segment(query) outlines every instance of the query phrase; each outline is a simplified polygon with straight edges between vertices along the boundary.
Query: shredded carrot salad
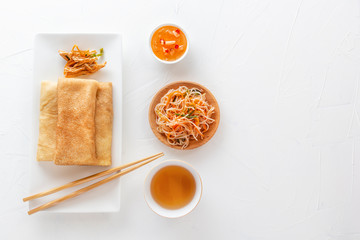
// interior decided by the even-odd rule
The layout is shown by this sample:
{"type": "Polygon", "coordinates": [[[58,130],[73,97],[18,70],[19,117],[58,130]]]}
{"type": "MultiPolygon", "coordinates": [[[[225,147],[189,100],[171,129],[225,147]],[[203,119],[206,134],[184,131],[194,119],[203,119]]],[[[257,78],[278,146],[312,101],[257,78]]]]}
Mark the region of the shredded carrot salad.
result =
{"type": "Polygon", "coordinates": [[[80,50],[78,46],[74,45],[71,51],[67,52],[60,50],[58,51],[61,57],[63,57],[67,62],[64,68],[64,76],[69,78],[84,75],[89,75],[96,72],[102,68],[105,67],[106,63],[100,64],[97,63],[98,58],[103,55],[103,49],[101,49],[99,54],[94,50],[80,50]]]}
{"type": "Polygon", "coordinates": [[[156,122],[158,126],[157,130],[166,135],[168,144],[182,146],[183,149],[187,147],[191,139],[199,140],[204,138],[204,133],[209,130],[209,125],[215,121],[211,116],[215,112],[215,108],[206,101],[205,93],[195,87],[190,89],[185,86],[181,86],[177,89],[170,89],[161,99],[160,103],[155,106],[156,122]]]}

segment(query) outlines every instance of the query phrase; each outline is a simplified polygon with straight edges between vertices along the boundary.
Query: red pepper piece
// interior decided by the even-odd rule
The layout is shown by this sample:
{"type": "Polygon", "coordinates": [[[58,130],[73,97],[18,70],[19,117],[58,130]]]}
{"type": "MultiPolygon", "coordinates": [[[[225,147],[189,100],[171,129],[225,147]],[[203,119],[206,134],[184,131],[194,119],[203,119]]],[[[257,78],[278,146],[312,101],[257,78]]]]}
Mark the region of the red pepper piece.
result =
{"type": "Polygon", "coordinates": [[[180,46],[176,44],[175,47],[175,49],[178,49],[179,47],[180,46]]]}

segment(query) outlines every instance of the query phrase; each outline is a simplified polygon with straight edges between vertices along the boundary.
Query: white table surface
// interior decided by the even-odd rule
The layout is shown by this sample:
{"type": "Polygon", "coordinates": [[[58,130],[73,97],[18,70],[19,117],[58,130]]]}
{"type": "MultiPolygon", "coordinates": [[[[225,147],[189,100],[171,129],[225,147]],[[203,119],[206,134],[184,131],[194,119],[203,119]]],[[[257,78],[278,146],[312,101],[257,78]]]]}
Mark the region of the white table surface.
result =
{"type": "Polygon", "coordinates": [[[349,240],[360,239],[360,64],[360,3],[356,0],[303,0],[177,1],[17,1],[2,1],[0,19],[1,38],[0,73],[1,92],[0,97],[0,239],[209,239],[276,240],[349,240]],[[167,159],[180,159],[188,161],[201,173],[204,186],[203,198],[195,210],[183,218],[172,220],[159,217],[148,208],[143,198],[143,182],[146,174],[153,165],[144,167],[121,179],[121,212],[109,214],[59,214],[41,213],[27,216],[27,205],[20,200],[28,194],[31,127],[31,99],[33,52],[33,37],[36,32],[119,32],[123,34],[124,123],[123,128],[123,162],[129,162],[163,150],[167,159]],[[211,90],[218,99],[221,110],[221,121],[218,131],[212,140],[201,148],[189,151],[178,151],[167,148],[154,137],[147,122],[148,105],[155,92],[164,85],[177,80],[191,80],[203,84],[211,90]],[[165,22],[178,23],[188,32],[191,45],[188,56],[183,62],[170,66],[157,63],[148,50],[148,37],[154,26],[165,22]]]}

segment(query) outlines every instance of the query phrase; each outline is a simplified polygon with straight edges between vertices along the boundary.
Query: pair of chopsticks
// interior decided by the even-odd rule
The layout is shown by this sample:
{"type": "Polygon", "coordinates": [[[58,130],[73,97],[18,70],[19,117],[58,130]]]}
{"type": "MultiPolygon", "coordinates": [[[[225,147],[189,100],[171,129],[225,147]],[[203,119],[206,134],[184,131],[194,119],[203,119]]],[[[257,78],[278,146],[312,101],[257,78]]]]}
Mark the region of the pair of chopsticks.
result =
{"type": "Polygon", "coordinates": [[[51,207],[71,198],[73,198],[99,186],[111,181],[132,171],[157,159],[165,155],[161,152],[152,156],[117,167],[94,174],[87,177],[82,178],[66,184],[62,186],[58,187],[24,198],[23,199],[24,202],[35,199],[55,193],[59,191],[85,183],[90,181],[116,172],[116,173],[104,179],[85,187],[71,193],[60,198],[54,200],[28,211],[29,216],[30,215],[37,212],[51,207]]]}

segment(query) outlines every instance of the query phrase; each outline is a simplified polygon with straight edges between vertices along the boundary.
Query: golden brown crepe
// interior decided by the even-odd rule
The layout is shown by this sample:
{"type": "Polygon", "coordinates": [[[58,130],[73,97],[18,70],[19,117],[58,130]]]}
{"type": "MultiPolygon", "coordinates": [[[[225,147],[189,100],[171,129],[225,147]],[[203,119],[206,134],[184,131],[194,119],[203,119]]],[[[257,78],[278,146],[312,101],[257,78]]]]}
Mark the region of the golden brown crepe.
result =
{"type": "Polygon", "coordinates": [[[95,122],[96,136],[96,153],[97,157],[98,165],[105,166],[111,165],[111,150],[112,136],[113,114],[112,86],[112,82],[106,82],[104,83],[99,83],[96,98],[95,122]]]}
{"type": "Polygon", "coordinates": [[[40,107],[39,128],[38,148],[37,155],[37,161],[53,161],[55,156],[56,140],[57,113],[57,82],[43,81],[41,84],[40,107]]]}
{"type": "Polygon", "coordinates": [[[55,164],[60,165],[98,165],[97,161],[95,147],[95,117],[96,95],[98,87],[98,83],[94,80],[90,80],[65,78],[59,78],[57,91],[58,107],[58,117],[56,133],[56,139],[55,164]]]}
{"type": "MultiPolygon", "coordinates": [[[[95,159],[93,156],[93,146],[88,154],[79,153],[63,146],[64,149],[56,148],[56,136],[58,116],[57,89],[57,83],[44,81],[41,88],[40,115],[40,128],[37,158],[38,161],[55,161],[55,151],[59,151],[57,156],[61,161],[55,164],[68,165],[92,165],[107,166],[111,165],[112,126],[113,122],[113,111],[112,88],[112,83],[97,83],[96,102],[94,105],[88,105],[89,108],[95,107],[95,115],[93,119],[95,126],[95,138],[86,138],[84,143],[80,142],[81,148],[90,145],[95,140],[95,159]],[[60,156],[64,157],[69,154],[72,155],[78,154],[83,161],[79,161],[73,157],[67,158],[71,160],[64,163],[64,159],[60,159],[60,156]],[[84,160],[84,155],[89,160],[84,160]],[[93,141],[88,139],[94,139],[93,141]]],[[[61,86],[60,93],[61,99],[64,95],[69,104],[65,104],[64,100],[60,101],[63,106],[62,117],[60,117],[65,125],[69,125],[65,132],[59,130],[59,141],[64,145],[69,145],[79,150],[75,143],[71,144],[73,136],[76,136],[84,131],[76,127],[72,131],[65,113],[70,114],[73,118],[76,114],[72,111],[78,112],[77,107],[85,99],[92,101],[95,97],[89,97],[93,92],[94,80],[70,79],[66,79],[69,80],[58,84],[61,86]],[[80,91],[76,90],[76,93],[72,92],[77,88],[84,88],[80,91]],[[88,93],[86,89],[93,89],[88,93]],[[71,100],[76,102],[70,104],[71,100]],[[75,100],[81,97],[80,101],[75,100]],[[65,136],[72,136],[68,138],[65,136]]],[[[79,119],[82,118],[82,114],[78,114],[79,119]]],[[[86,132],[92,131],[93,127],[86,132]]],[[[85,124],[88,128],[91,125],[85,124]]]]}

